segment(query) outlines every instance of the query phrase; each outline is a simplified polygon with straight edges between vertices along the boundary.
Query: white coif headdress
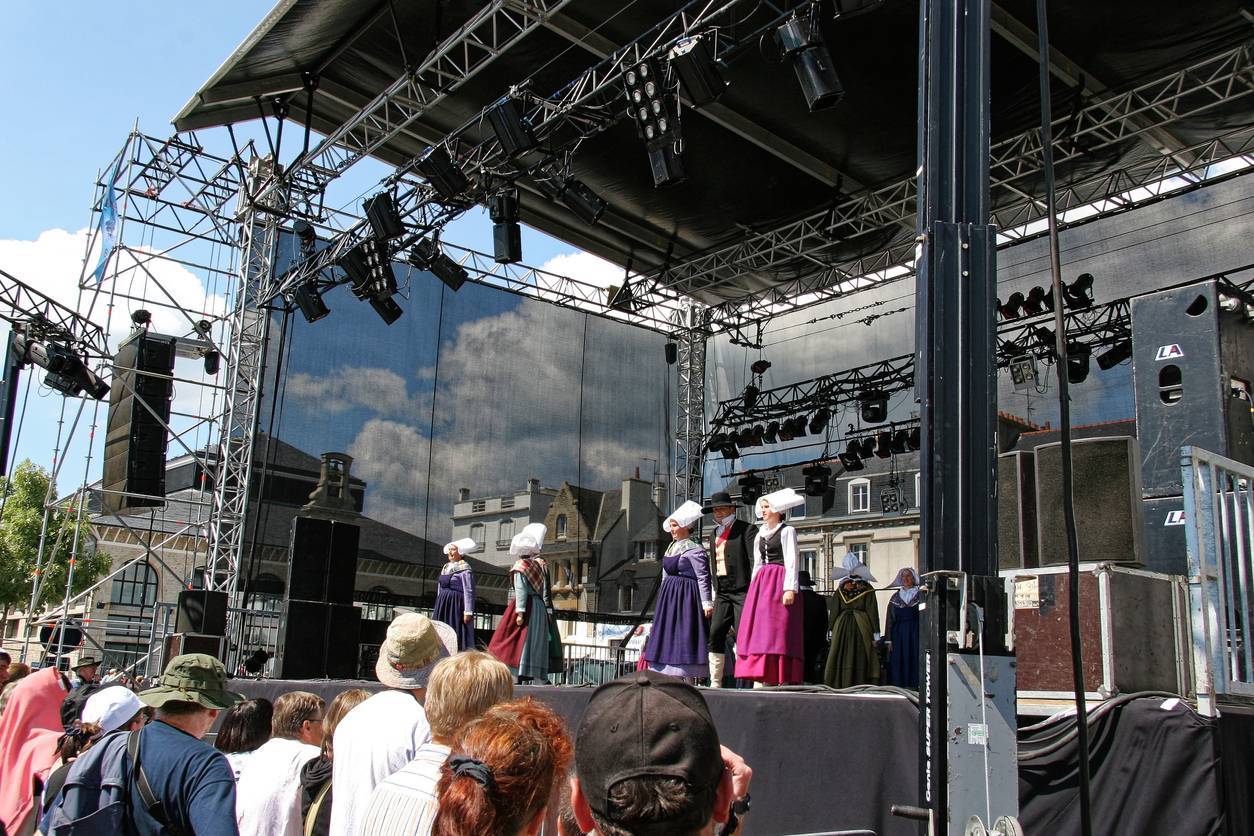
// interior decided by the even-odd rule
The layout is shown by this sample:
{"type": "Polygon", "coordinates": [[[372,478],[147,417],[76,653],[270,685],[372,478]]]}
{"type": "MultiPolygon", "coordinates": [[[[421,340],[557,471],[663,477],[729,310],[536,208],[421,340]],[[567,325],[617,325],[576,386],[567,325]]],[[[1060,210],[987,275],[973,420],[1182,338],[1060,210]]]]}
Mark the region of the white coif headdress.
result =
{"type": "Polygon", "coordinates": [[[759,519],[763,519],[762,503],[767,503],[772,510],[781,514],[792,508],[804,505],[805,497],[796,493],[793,488],[784,488],[761,497],[755,505],[755,513],[759,519]]]}
{"type": "Polygon", "coordinates": [[[456,547],[460,555],[463,556],[470,554],[478,549],[478,545],[472,538],[461,538],[445,545],[443,549],[443,554],[448,555],[452,548],[456,547]]]}
{"type": "Polygon", "coordinates": [[[663,521],[663,529],[669,533],[673,525],[677,525],[686,529],[691,529],[692,525],[702,518],[703,512],[702,506],[696,502],[690,500],[685,502],[663,521]]]}
{"type": "Polygon", "coordinates": [[[541,523],[531,523],[512,538],[510,549],[510,554],[514,556],[525,556],[538,554],[542,548],[547,531],[547,527],[541,523]]]}

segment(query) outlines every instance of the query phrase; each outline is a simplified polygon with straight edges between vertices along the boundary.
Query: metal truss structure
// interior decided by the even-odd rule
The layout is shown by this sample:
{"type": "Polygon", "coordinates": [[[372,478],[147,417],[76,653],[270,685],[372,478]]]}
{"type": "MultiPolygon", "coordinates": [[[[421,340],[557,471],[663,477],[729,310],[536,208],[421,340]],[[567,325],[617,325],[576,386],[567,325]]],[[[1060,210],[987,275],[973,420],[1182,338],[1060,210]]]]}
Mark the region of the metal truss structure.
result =
{"type": "Polygon", "coordinates": [[[108,354],[104,331],[100,326],[4,271],[0,269],[0,318],[12,323],[25,325],[34,337],[63,343],[90,357],[100,358],[108,354]]]}
{"type": "Polygon", "coordinates": [[[698,501],[702,499],[705,425],[705,381],[707,334],[704,320],[706,313],[700,306],[690,305],[685,313],[684,328],[678,333],[678,373],[674,487],[673,492],[675,500],[688,499],[698,501]]]}

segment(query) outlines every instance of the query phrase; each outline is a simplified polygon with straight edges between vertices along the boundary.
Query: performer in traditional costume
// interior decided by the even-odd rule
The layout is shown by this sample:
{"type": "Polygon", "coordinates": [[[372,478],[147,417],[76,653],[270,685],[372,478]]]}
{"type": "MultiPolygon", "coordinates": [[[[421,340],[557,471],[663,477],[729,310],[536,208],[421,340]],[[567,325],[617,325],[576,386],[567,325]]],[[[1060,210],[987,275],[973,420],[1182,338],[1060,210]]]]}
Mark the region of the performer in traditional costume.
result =
{"type": "Polygon", "coordinates": [[[545,682],[549,669],[550,647],[549,628],[551,604],[547,566],[538,556],[548,529],[542,524],[533,522],[512,538],[510,551],[517,559],[510,571],[512,586],[506,609],[489,645],[488,652],[510,667],[520,684],[530,681],[545,682]]]}
{"type": "Polygon", "coordinates": [[[831,643],[824,673],[824,682],[831,687],[840,688],[880,683],[880,665],[875,643],[879,638],[879,615],[875,592],[871,584],[876,579],[854,553],[847,553],[840,569],[836,570],[837,589],[830,602],[831,643]]]}
{"type": "Polygon", "coordinates": [[[708,568],[708,557],[700,544],[690,538],[692,530],[703,515],[703,508],[696,502],[687,501],[663,521],[663,527],[673,538],[663,557],[663,574],[654,609],[653,627],[643,653],[647,668],[661,673],[693,680],[707,676],[709,643],[707,622],[714,607],[708,568]]]}
{"type": "Polygon", "coordinates": [[[763,522],[755,540],[753,574],[746,600],[736,644],[736,677],[754,680],[756,686],[802,683],[804,679],[803,611],[798,594],[798,559],[795,529],[784,523],[784,512],[804,504],[805,499],[789,487],[760,498],[754,509],[763,522]]]}
{"type": "Polygon", "coordinates": [[[709,541],[709,554],[715,594],[713,610],[710,623],[709,664],[710,687],[718,688],[723,686],[728,635],[736,632],[741,622],[745,600],[752,574],[754,546],[756,528],[747,522],[736,518],[735,505],[727,491],[718,491],[713,494],[707,511],[713,514],[716,524],[709,541]]]}
{"type": "Polygon", "coordinates": [[[919,596],[920,588],[917,574],[912,567],[903,567],[889,587],[897,589],[889,603],[886,620],[885,634],[890,644],[888,671],[888,684],[900,687],[917,689],[919,684],[918,666],[919,636],[919,596]]]}
{"type": "Polygon", "coordinates": [[[825,662],[828,626],[828,607],[825,597],[815,591],[814,584],[809,572],[801,569],[798,575],[803,616],[804,658],[804,682],[808,684],[822,684],[823,675],[820,654],[825,662]]]}
{"type": "Polygon", "coordinates": [[[438,590],[433,615],[434,619],[450,626],[458,635],[458,651],[476,649],[473,622],[475,587],[474,573],[464,557],[478,548],[474,539],[464,538],[444,545],[444,552],[447,558],[438,581],[438,590]]]}

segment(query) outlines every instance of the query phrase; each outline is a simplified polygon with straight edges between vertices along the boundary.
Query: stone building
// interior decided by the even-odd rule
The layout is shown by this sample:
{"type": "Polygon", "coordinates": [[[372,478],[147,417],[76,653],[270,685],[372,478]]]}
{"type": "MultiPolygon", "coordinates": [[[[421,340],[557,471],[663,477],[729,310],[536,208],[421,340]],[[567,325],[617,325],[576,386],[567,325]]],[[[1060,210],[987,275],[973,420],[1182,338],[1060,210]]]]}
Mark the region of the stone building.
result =
{"type": "Polygon", "coordinates": [[[541,487],[538,479],[529,479],[524,490],[501,495],[471,498],[469,489],[461,488],[453,508],[451,541],[468,537],[480,544],[482,550],[474,555],[483,561],[506,569],[514,562],[508,550],[513,536],[529,523],[545,521],[550,504],[558,493],[557,489],[541,487]]]}

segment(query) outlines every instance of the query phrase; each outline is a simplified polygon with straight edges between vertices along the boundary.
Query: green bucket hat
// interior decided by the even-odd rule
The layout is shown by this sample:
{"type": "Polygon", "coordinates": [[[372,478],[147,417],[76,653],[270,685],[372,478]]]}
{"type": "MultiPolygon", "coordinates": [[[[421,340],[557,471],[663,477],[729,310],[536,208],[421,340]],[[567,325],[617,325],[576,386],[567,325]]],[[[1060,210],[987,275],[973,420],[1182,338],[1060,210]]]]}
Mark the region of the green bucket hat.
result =
{"type": "Polygon", "coordinates": [[[206,654],[185,654],[173,658],[167,666],[156,687],[144,691],[139,694],[141,701],[147,705],[158,708],[171,701],[193,702],[210,709],[226,709],[245,698],[224,688],[228,678],[227,670],[217,658],[206,654]]]}

